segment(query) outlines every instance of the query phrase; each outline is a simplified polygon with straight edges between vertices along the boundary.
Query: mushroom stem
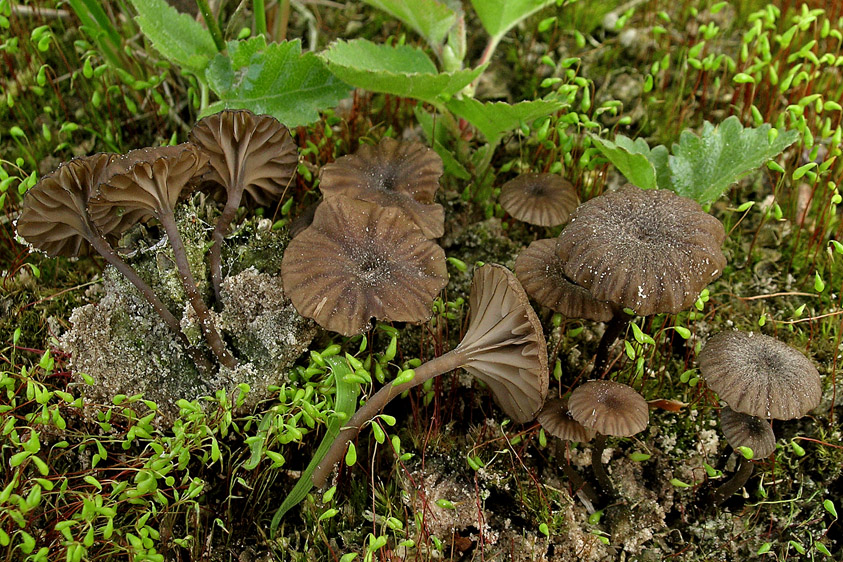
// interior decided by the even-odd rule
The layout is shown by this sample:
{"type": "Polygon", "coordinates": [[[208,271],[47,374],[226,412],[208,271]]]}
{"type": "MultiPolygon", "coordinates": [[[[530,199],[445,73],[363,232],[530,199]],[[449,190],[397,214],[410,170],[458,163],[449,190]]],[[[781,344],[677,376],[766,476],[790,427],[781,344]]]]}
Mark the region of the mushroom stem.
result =
{"type": "Polygon", "coordinates": [[[591,462],[595,477],[603,493],[610,497],[615,497],[616,494],[612,483],[602,463],[602,454],[605,448],[606,439],[606,435],[598,433],[595,438],[592,449],[591,462]]]}
{"type": "Polygon", "coordinates": [[[230,225],[235,216],[241,200],[242,189],[240,189],[235,198],[233,193],[229,195],[222,213],[218,219],[212,234],[213,245],[211,247],[209,253],[209,262],[211,273],[212,284],[216,303],[221,304],[221,284],[222,280],[221,263],[221,254],[224,241],[224,237],[227,233],[230,225]]]}
{"type": "Polygon", "coordinates": [[[210,313],[196,287],[196,283],[192,274],[183,241],[178,231],[174,216],[171,210],[164,208],[158,213],[158,217],[169,239],[174,255],[175,260],[186,295],[198,317],[200,328],[211,349],[222,365],[233,370],[237,364],[236,360],[227,349],[221,337],[216,329],[210,313]]]}
{"type": "Polygon", "coordinates": [[[714,491],[712,498],[712,502],[713,506],[719,506],[727,499],[738,490],[745,485],[752,474],[754,469],[754,464],[741,456],[739,458],[739,466],[732,478],[725,482],[714,491]]]}
{"type": "Polygon", "coordinates": [[[604,333],[599,343],[596,357],[592,374],[592,378],[600,378],[604,373],[608,365],[608,361],[609,349],[621,333],[625,331],[633,316],[628,314],[622,310],[618,310],[607,324],[604,333]]]}
{"type": "Polygon", "coordinates": [[[181,329],[180,323],[155,294],[149,285],[116,253],[108,242],[100,235],[92,231],[86,238],[97,252],[111,265],[130,281],[145,298],[164,322],[176,335],[199,369],[205,373],[210,373],[211,365],[208,359],[199,350],[192,346],[181,329]]]}
{"type": "Polygon", "coordinates": [[[576,469],[571,466],[566,455],[560,455],[559,463],[564,473],[570,482],[573,493],[584,503],[591,513],[598,501],[597,494],[591,485],[583,479],[576,469]]]}
{"type": "Polygon", "coordinates": [[[364,424],[375,417],[390,401],[404,392],[419,385],[439,375],[452,371],[464,365],[468,358],[462,349],[455,349],[441,356],[434,358],[414,369],[416,375],[412,380],[396,386],[389,384],[382,387],[361,406],[342,429],[334,440],[325,456],[314,471],[311,477],[314,486],[318,488],[324,485],[335,464],[341,459],[348,442],[355,438],[364,424]]]}

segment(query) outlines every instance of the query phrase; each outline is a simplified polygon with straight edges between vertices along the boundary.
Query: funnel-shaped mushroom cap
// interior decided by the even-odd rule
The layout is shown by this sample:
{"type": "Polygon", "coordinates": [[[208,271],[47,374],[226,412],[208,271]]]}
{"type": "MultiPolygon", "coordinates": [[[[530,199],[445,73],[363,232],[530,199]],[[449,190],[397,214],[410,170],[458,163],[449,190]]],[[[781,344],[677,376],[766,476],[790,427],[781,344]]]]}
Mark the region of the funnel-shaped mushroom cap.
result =
{"type": "Polygon", "coordinates": [[[109,177],[99,186],[99,195],[92,200],[89,207],[94,221],[99,225],[110,220],[109,216],[115,213],[115,208],[118,214],[130,213],[146,218],[158,214],[165,209],[173,210],[183,191],[191,179],[203,172],[204,167],[207,163],[207,157],[193,143],[183,143],[175,146],[151,147],[134,150],[114,160],[105,173],[109,177]]]}
{"type": "Polygon", "coordinates": [[[643,190],[628,184],[617,191],[601,195],[581,205],[559,237],[557,249],[560,255],[568,256],[564,272],[575,282],[585,287],[599,300],[613,302],[629,308],[644,316],[664,312],[675,313],[687,308],[694,302],[702,289],[721,274],[726,262],[720,247],[725,239],[725,232],[721,223],[703,210],[695,201],[666,190],[643,190]]]}
{"type": "Polygon", "coordinates": [[[515,423],[524,423],[533,419],[543,404],[547,393],[548,377],[546,344],[540,323],[523,289],[513,274],[502,266],[487,263],[475,272],[470,295],[471,318],[465,337],[455,350],[467,358],[462,367],[489,386],[501,408],[515,423]]]}
{"type": "Polygon", "coordinates": [[[642,396],[628,385],[603,380],[585,382],[575,389],[569,397],[568,406],[572,417],[586,427],[604,435],[619,436],[631,436],[644,430],[648,424],[649,416],[648,405],[642,396]]]}
{"type": "Polygon", "coordinates": [[[355,154],[345,156],[323,167],[320,173],[320,188],[326,199],[340,195],[373,202],[385,207],[397,207],[403,210],[428,238],[438,238],[444,234],[444,209],[433,201],[443,170],[441,158],[433,151],[418,143],[397,141],[386,137],[376,146],[362,145],[355,154]]]}
{"type": "MultiPolygon", "coordinates": [[[[78,256],[88,248],[85,242],[92,234],[92,227],[87,209],[88,202],[102,179],[104,171],[116,155],[100,153],[89,156],[77,158],[62,164],[54,171],[46,175],[34,186],[28,190],[24,198],[22,213],[17,222],[17,232],[33,246],[53,257],[58,256],[72,257],[78,256]]],[[[114,215],[101,231],[106,235],[113,230],[119,230],[120,223],[128,218],[114,215]]]]}
{"type": "Polygon", "coordinates": [[[525,173],[507,182],[502,186],[498,201],[505,211],[518,220],[540,226],[556,226],[566,223],[572,213],[579,203],[576,191],[572,184],[563,178],[555,174],[539,173],[525,173]]]}
{"type": "Polygon", "coordinates": [[[758,417],[736,412],[727,406],[720,411],[722,430],[728,442],[733,448],[748,447],[753,450],[754,458],[767,458],[775,449],[775,436],[769,422],[758,417]]]}
{"type": "Polygon", "coordinates": [[[298,163],[296,146],[291,137],[287,128],[274,118],[267,115],[257,115],[247,110],[225,110],[201,119],[190,132],[190,141],[199,146],[209,156],[209,173],[204,178],[220,184],[230,192],[234,189],[245,189],[245,193],[259,206],[266,206],[278,200],[294,175],[298,163]]]}
{"type": "Polygon", "coordinates": [[[594,437],[595,432],[586,428],[572,417],[568,408],[568,398],[554,398],[547,401],[542,409],[538,414],[537,419],[546,432],[560,439],[578,442],[588,442],[594,437]]]}
{"type": "Polygon", "coordinates": [[[801,417],[820,403],[822,392],[822,386],[819,374],[812,362],[799,351],[774,338],[760,334],[730,331],[719,333],[710,338],[699,355],[700,369],[708,387],[714,390],[734,411],[754,416],[786,420],[801,417]]]}
{"type": "Polygon", "coordinates": [[[557,239],[546,239],[535,241],[516,258],[515,272],[526,292],[540,304],[571,318],[585,318],[590,320],[606,322],[613,317],[613,305],[594,298],[588,290],[572,282],[564,273],[564,260],[556,253],[557,239]]]}
{"type": "Polygon", "coordinates": [[[396,208],[384,208],[372,203],[338,196],[326,200],[317,208],[312,225],[291,240],[284,253],[281,270],[284,289],[301,315],[311,318],[325,328],[348,336],[365,332],[372,317],[387,321],[422,322],[431,317],[433,300],[448,281],[444,252],[438,245],[424,237],[403,212],[396,208]]]}

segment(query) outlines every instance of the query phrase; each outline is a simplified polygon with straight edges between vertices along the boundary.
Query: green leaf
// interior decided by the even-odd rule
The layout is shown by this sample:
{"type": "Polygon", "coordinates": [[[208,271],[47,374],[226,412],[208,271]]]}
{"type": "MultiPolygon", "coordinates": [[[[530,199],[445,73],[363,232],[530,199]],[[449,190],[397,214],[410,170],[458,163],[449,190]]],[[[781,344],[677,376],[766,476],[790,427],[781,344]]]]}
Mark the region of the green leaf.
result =
{"type": "Polygon", "coordinates": [[[228,56],[217,54],[207,68],[206,75],[210,88],[219,96],[220,101],[212,104],[203,111],[202,116],[214,113],[226,108],[247,109],[259,114],[270,114],[290,128],[319,120],[318,111],[335,106],[348,92],[348,87],[331,74],[317,56],[311,53],[302,54],[300,40],[267,44],[262,35],[243,41],[232,41],[228,43],[228,56]]]}
{"type": "MultiPolygon", "coordinates": [[[[622,135],[617,135],[614,142],[603,139],[592,133],[588,133],[592,140],[603,154],[631,183],[643,189],[654,189],[658,187],[656,168],[648,157],[652,152],[646,141],[640,138],[634,141],[622,135]]],[[[666,148],[661,145],[652,150],[667,152],[666,148]]]]}
{"type": "Polygon", "coordinates": [[[451,112],[467,121],[479,130],[490,145],[496,145],[507,132],[520,128],[522,124],[529,123],[538,118],[551,114],[564,108],[566,104],[562,101],[549,99],[542,99],[531,101],[524,101],[511,105],[504,102],[488,102],[484,103],[472,98],[452,99],[446,105],[451,112]]]}
{"type": "Polygon", "coordinates": [[[443,3],[435,0],[364,0],[367,4],[384,11],[405,24],[421,35],[430,45],[435,46],[442,44],[448,32],[455,22],[457,17],[456,13],[443,3]]]}
{"type": "Polygon", "coordinates": [[[683,131],[678,144],[673,144],[669,161],[672,189],[678,194],[692,198],[701,204],[709,203],[715,200],[731,185],[779,154],[799,138],[798,131],[781,131],[771,143],[768,139],[769,123],[757,128],[744,128],[737,117],[731,116],[716,127],[708,122],[704,122],[702,134],[698,136],[690,131],[683,131]]]}
{"type": "Polygon", "coordinates": [[[485,65],[477,68],[444,73],[438,73],[435,64],[422,50],[408,45],[392,46],[379,44],[363,39],[356,39],[351,41],[339,41],[334,43],[320,55],[335,76],[354,87],[416,99],[434,104],[448,99],[471,83],[485,69],[485,65]]]}
{"type": "Polygon", "coordinates": [[[486,31],[493,39],[497,41],[518,23],[544,7],[554,4],[555,0],[471,0],[472,5],[486,31]]]}
{"type": "Polygon", "coordinates": [[[218,53],[211,35],[204,27],[189,15],[180,13],[164,0],[130,0],[138,14],[136,20],[144,35],[151,41],[153,46],[161,55],[204,80],[204,74],[210,60],[218,53]]]}

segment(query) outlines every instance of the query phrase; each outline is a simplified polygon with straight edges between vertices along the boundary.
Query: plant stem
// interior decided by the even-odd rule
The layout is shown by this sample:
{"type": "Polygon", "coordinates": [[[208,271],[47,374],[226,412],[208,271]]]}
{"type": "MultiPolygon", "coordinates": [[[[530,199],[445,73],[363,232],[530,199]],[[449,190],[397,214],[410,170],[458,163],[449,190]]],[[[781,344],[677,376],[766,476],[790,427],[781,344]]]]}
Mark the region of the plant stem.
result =
{"type": "Polygon", "coordinates": [[[290,13],[290,0],[280,0],[276,23],[276,28],[275,39],[278,41],[286,40],[286,37],[288,29],[290,13]]]}
{"type": "Polygon", "coordinates": [[[437,376],[458,368],[464,364],[467,358],[462,350],[455,349],[439,357],[432,359],[415,369],[415,376],[411,381],[395,386],[388,384],[384,385],[361,406],[341,430],[320,463],[314,471],[311,478],[315,487],[319,488],[326,482],[335,464],[342,458],[348,442],[356,437],[363,425],[375,417],[392,399],[406,391],[423,383],[437,376]]]}
{"type": "Polygon", "coordinates": [[[256,32],[258,34],[266,36],[267,32],[266,14],[264,0],[253,0],[253,14],[256,32]]]}
{"type": "Polygon", "coordinates": [[[713,506],[719,506],[734,493],[746,484],[754,469],[754,464],[741,456],[739,458],[739,466],[732,478],[725,482],[715,490],[712,499],[713,506]]]}
{"type": "Polygon", "coordinates": [[[221,52],[225,49],[225,46],[222,34],[217,21],[213,14],[207,1],[208,0],[196,0],[196,3],[205,21],[217,49],[221,52]]]}

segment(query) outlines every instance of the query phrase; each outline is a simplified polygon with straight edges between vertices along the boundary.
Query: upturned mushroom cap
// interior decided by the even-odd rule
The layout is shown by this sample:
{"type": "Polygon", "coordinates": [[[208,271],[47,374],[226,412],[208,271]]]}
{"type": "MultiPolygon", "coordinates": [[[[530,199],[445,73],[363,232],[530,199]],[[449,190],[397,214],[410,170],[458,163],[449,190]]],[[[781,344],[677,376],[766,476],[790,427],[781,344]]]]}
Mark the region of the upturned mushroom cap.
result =
{"type": "Polygon", "coordinates": [[[223,186],[230,192],[239,185],[245,190],[245,194],[257,205],[266,206],[278,200],[295,174],[298,161],[296,147],[287,128],[276,119],[268,115],[257,115],[248,110],[225,110],[201,119],[194,127],[190,134],[190,141],[199,146],[209,156],[209,169],[204,179],[215,182],[223,186]]]}
{"type": "Polygon", "coordinates": [[[533,419],[544,403],[548,386],[547,351],[541,325],[523,289],[513,274],[501,265],[487,264],[475,271],[470,296],[471,317],[467,332],[455,351],[466,357],[463,368],[488,385],[503,411],[516,423],[524,423],[533,419]]]}
{"type": "Polygon", "coordinates": [[[443,170],[441,158],[432,150],[418,143],[397,141],[386,137],[376,146],[362,145],[356,153],[342,157],[322,168],[320,172],[320,189],[326,199],[340,195],[373,202],[385,207],[397,207],[403,210],[428,238],[438,238],[444,234],[444,208],[433,202],[443,170]]]}
{"type": "Polygon", "coordinates": [[[675,313],[687,308],[694,302],[702,289],[721,274],[727,262],[720,248],[725,238],[724,228],[718,220],[703,211],[695,201],[666,190],[643,190],[628,184],[617,191],[601,195],[582,204],[575,212],[570,222],[559,236],[557,250],[561,256],[567,256],[565,271],[567,276],[590,291],[595,298],[628,307],[644,316],[662,312],[675,313]]]}
{"type": "Polygon", "coordinates": [[[572,417],[568,408],[568,398],[554,398],[547,401],[538,415],[537,419],[546,432],[560,439],[578,442],[588,442],[594,437],[595,432],[586,428],[572,417]]]}
{"type": "Polygon", "coordinates": [[[595,299],[588,290],[572,282],[564,273],[564,259],[556,253],[557,239],[545,239],[535,241],[516,258],[515,272],[526,292],[540,304],[571,318],[584,318],[589,320],[606,322],[612,318],[615,308],[612,304],[595,299]]]}
{"type": "Polygon", "coordinates": [[[801,417],[819,404],[822,393],[821,377],[812,362],[799,351],[774,338],[760,334],[731,331],[719,333],[710,338],[699,355],[700,369],[708,387],[714,391],[735,411],[753,416],[786,420],[801,417]]]}
{"type": "Polygon", "coordinates": [[[151,147],[134,150],[114,160],[105,173],[108,177],[99,185],[99,194],[90,201],[89,207],[93,220],[99,225],[108,221],[111,214],[131,213],[140,220],[159,214],[166,209],[172,211],[183,193],[190,180],[202,173],[208,159],[196,145],[188,142],[173,146],[151,147]]]}
{"type": "Polygon", "coordinates": [[[568,399],[568,407],[573,418],[587,428],[605,435],[618,436],[631,436],[644,430],[648,424],[649,416],[648,405],[642,396],[628,385],[604,380],[585,382],[574,390],[568,399]]]}
{"type": "Polygon", "coordinates": [[[735,449],[742,446],[751,448],[755,458],[767,458],[775,449],[776,439],[769,422],[758,417],[736,412],[727,406],[722,408],[720,413],[721,421],[721,428],[729,444],[735,449]]]}
{"type": "Polygon", "coordinates": [[[507,182],[502,186],[498,201],[505,211],[520,221],[541,226],[554,226],[565,224],[579,203],[576,191],[573,185],[565,179],[555,174],[539,173],[525,173],[507,182]]]}
{"type": "MultiPolygon", "coordinates": [[[[91,222],[87,209],[88,203],[103,177],[105,170],[116,155],[100,153],[89,156],[76,158],[60,165],[57,169],[41,178],[25,195],[21,214],[16,225],[18,234],[34,247],[46,252],[50,256],[76,257],[85,252],[89,246],[84,242],[93,235],[91,222]]],[[[114,230],[120,231],[122,222],[132,220],[127,216],[119,216],[115,214],[107,223],[103,224],[102,233],[107,235],[114,230]]]]}
{"type": "Polygon", "coordinates": [[[448,281],[444,251],[422,234],[399,208],[384,208],[372,203],[340,196],[324,200],[316,210],[313,223],[290,242],[284,253],[281,270],[284,289],[301,315],[311,318],[325,328],[347,336],[361,333],[366,330],[372,317],[388,321],[423,322],[432,316],[432,301],[448,281]]]}

